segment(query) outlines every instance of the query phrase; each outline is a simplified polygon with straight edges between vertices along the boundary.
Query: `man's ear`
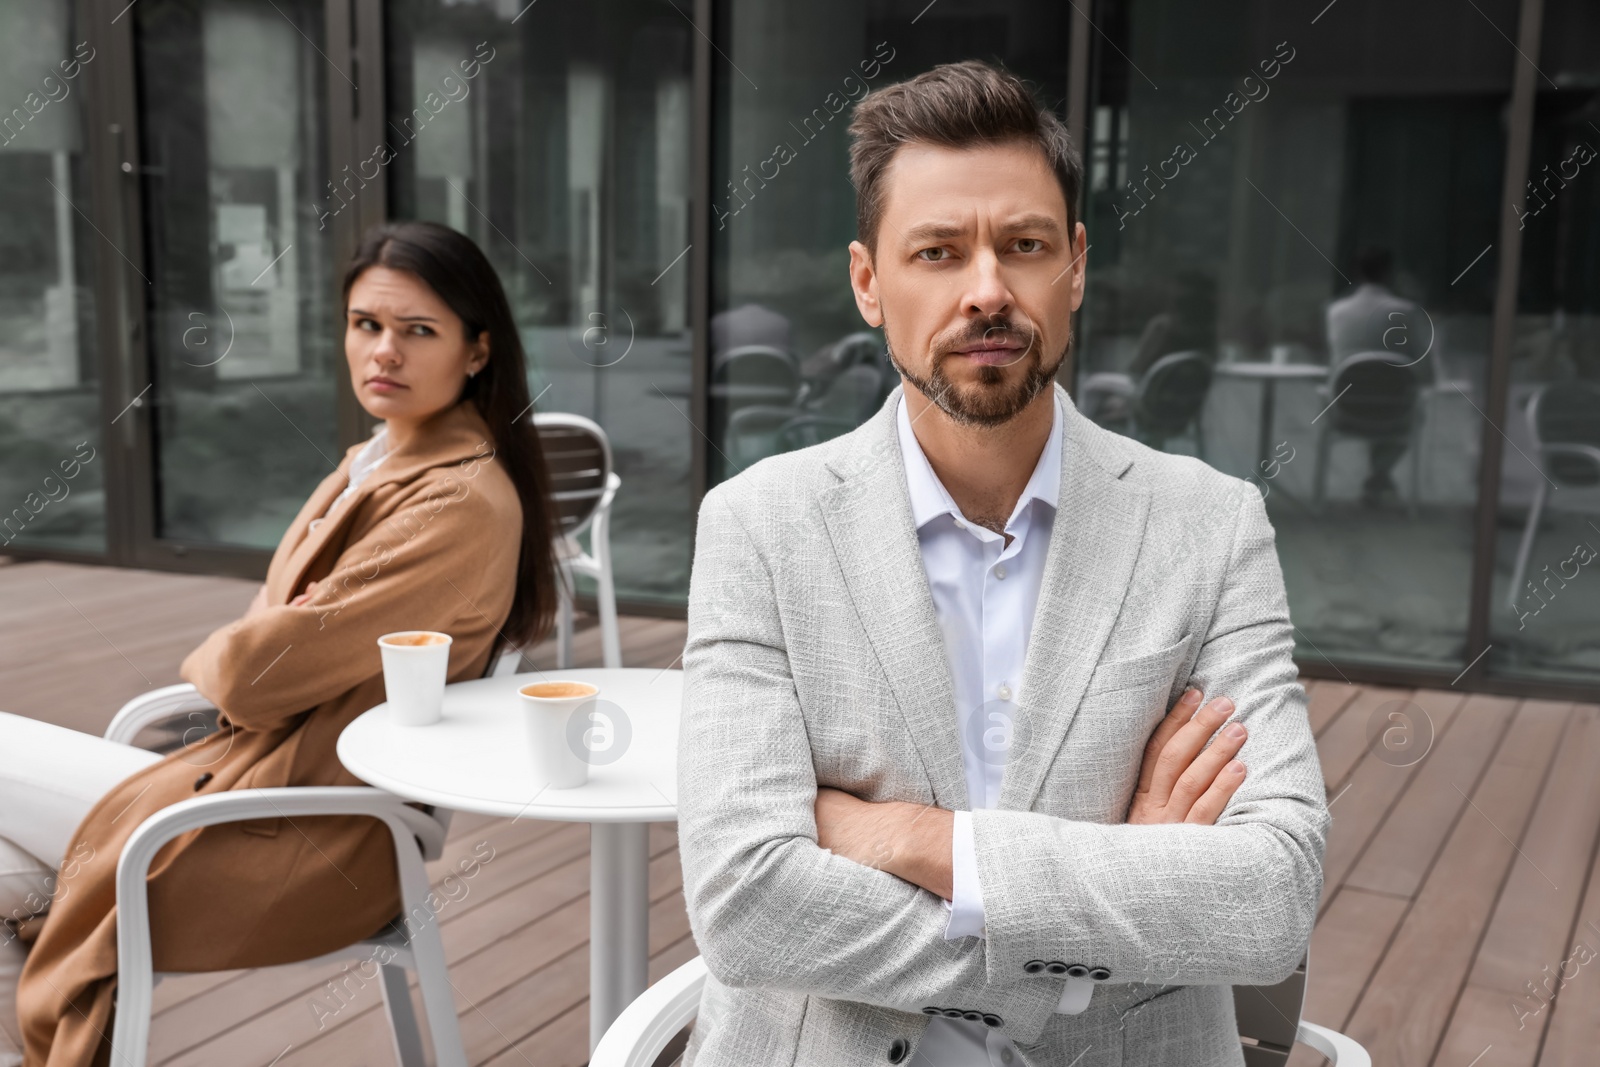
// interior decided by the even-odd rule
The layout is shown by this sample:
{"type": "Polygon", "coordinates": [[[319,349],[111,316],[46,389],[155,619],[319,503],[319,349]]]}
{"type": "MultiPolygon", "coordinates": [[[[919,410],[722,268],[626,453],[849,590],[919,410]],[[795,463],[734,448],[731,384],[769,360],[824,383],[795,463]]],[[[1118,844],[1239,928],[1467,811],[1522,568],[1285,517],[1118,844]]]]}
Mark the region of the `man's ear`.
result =
{"type": "Polygon", "coordinates": [[[851,285],[858,309],[867,325],[875,328],[882,326],[884,320],[879,301],[877,278],[871,253],[863,243],[858,240],[849,244],[850,257],[849,272],[851,285]]]}

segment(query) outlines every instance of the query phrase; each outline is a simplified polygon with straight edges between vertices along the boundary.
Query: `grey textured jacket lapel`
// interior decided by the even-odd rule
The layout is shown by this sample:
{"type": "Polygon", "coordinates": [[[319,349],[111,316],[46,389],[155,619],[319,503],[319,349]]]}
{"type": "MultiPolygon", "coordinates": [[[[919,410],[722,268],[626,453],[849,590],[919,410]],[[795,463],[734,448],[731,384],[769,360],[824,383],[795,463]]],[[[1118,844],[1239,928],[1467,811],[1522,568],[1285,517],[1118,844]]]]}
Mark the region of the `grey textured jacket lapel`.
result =
{"type": "MultiPolygon", "coordinates": [[[[1149,503],[1148,492],[1121,479],[1132,462],[1109,451],[1083,431],[1083,418],[1059,385],[1055,387],[1065,419],[1058,505],[1027,655],[999,807],[1030,811],[1053,759],[1061,746],[1120,609],[1142,540],[1149,503]]],[[[836,454],[827,464],[841,481],[821,494],[821,513],[852,601],[922,760],[936,805],[953,810],[970,809],[960,743],[960,719],[942,636],[921,559],[899,444],[895,413],[901,390],[897,388],[872,419],[850,436],[852,447],[836,454]]]]}

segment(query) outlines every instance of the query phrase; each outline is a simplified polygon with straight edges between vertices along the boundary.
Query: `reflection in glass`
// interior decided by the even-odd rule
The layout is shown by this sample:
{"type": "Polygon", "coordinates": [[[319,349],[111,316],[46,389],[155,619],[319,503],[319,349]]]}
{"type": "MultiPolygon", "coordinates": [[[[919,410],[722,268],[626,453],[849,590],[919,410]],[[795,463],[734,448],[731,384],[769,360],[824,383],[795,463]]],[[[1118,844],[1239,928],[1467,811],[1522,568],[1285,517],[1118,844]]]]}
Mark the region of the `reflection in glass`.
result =
{"type": "Polygon", "coordinates": [[[1551,0],[1546,5],[1541,69],[1551,80],[1539,82],[1527,186],[1510,200],[1522,228],[1522,257],[1505,429],[1509,443],[1504,451],[1491,619],[1489,668],[1496,674],[1591,683],[1600,680],[1600,13],[1582,0],[1551,0]]]}
{"type": "Polygon", "coordinates": [[[1445,668],[1465,667],[1475,501],[1488,351],[1504,148],[1503,116],[1515,53],[1494,26],[1515,24],[1513,1],[1481,4],[1485,17],[1461,18],[1446,4],[1397,5],[1346,0],[1315,22],[1281,7],[1188,0],[1110,0],[1097,6],[1091,85],[1087,165],[1088,291],[1078,327],[1075,401],[1098,422],[1159,448],[1198,455],[1217,468],[1251,481],[1267,498],[1303,659],[1445,668]],[[1452,25],[1452,47],[1436,48],[1438,25],[1452,25]]]}
{"type": "Polygon", "coordinates": [[[925,0],[836,0],[777,8],[760,0],[736,0],[718,7],[717,46],[731,62],[714,64],[712,220],[713,257],[710,388],[710,482],[718,482],[768,455],[817,443],[853,428],[874,412],[900,379],[887,360],[881,332],[865,328],[848,282],[848,245],[856,236],[855,198],[848,174],[848,128],[854,102],[879,86],[908,79],[938,64],[976,57],[993,58],[1033,84],[1044,100],[1064,110],[1069,5],[1038,2],[929,5],[925,0]]]}
{"type": "Polygon", "coordinates": [[[102,57],[71,20],[72,5],[58,0],[11,0],[0,9],[0,460],[0,547],[106,551],[105,501],[91,275],[99,239],[74,208],[89,206],[83,161],[84,66],[102,57]]]}
{"type": "Polygon", "coordinates": [[[484,249],[504,283],[530,359],[530,386],[541,412],[574,412],[595,419],[608,433],[622,485],[614,504],[611,535],[619,597],[680,602],[687,591],[692,512],[691,341],[688,324],[692,26],[667,0],[627,0],[617,3],[558,6],[493,3],[419,3],[389,12],[386,41],[393,159],[386,164],[391,218],[429,218],[467,233],[484,249]]]}
{"type": "Polygon", "coordinates": [[[313,0],[209,0],[203,3],[148,0],[134,8],[148,261],[150,342],[153,364],[159,536],[272,549],[313,487],[337,465],[334,375],[344,373],[330,291],[330,230],[317,224],[326,176],[324,87],[331,63],[322,54],[323,6],[313,0]]]}

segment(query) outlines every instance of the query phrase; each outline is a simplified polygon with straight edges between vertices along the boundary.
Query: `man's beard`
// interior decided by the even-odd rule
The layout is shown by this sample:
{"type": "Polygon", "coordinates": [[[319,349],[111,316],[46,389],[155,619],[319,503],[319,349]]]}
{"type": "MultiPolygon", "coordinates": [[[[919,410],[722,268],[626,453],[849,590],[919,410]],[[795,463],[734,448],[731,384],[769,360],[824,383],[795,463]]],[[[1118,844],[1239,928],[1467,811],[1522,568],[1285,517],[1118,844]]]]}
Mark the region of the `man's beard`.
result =
{"type": "Polygon", "coordinates": [[[977,387],[963,389],[944,375],[944,359],[957,358],[954,353],[937,353],[927,378],[910,371],[897,360],[888,341],[889,333],[886,316],[883,325],[886,351],[891,364],[905,379],[959,425],[991,427],[1008,422],[1051,385],[1071,350],[1073,335],[1070,320],[1067,340],[1056,360],[1047,366],[1043,362],[1035,343],[1038,335],[1033,329],[1019,328],[1007,319],[975,324],[977,335],[956,340],[955,345],[978,343],[997,330],[1027,340],[1022,359],[1026,361],[1025,373],[1021,380],[1006,388],[1006,367],[980,364],[977,368],[977,387]]]}

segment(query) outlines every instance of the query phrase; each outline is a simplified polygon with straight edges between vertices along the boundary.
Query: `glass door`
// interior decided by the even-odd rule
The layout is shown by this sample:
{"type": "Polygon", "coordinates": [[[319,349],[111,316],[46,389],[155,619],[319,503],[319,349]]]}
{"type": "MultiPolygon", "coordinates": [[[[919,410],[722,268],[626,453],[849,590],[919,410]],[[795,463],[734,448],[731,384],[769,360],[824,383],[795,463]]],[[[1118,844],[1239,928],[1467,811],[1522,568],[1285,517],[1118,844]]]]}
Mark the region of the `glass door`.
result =
{"type": "Polygon", "coordinates": [[[0,550],[99,555],[107,550],[104,446],[101,440],[101,391],[95,330],[93,273],[98,238],[82,213],[91,209],[84,152],[88,67],[102,58],[70,6],[62,0],[8,0],[0,9],[0,150],[0,461],[0,550]]]}
{"type": "Polygon", "coordinates": [[[145,0],[129,10],[137,107],[135,171],[142,242],[140,277],[145,344],[131,353],[146,500],[136,527],[137,557],[154,564],[192,553],[208,559],[207,569],[258,570],[314,486],[336,467],[340,456],[336,412],[342,364],[332,229],[322,217],[328,176],[328,80],[351,77],[330,55],[321,0],[145,0]]]}

